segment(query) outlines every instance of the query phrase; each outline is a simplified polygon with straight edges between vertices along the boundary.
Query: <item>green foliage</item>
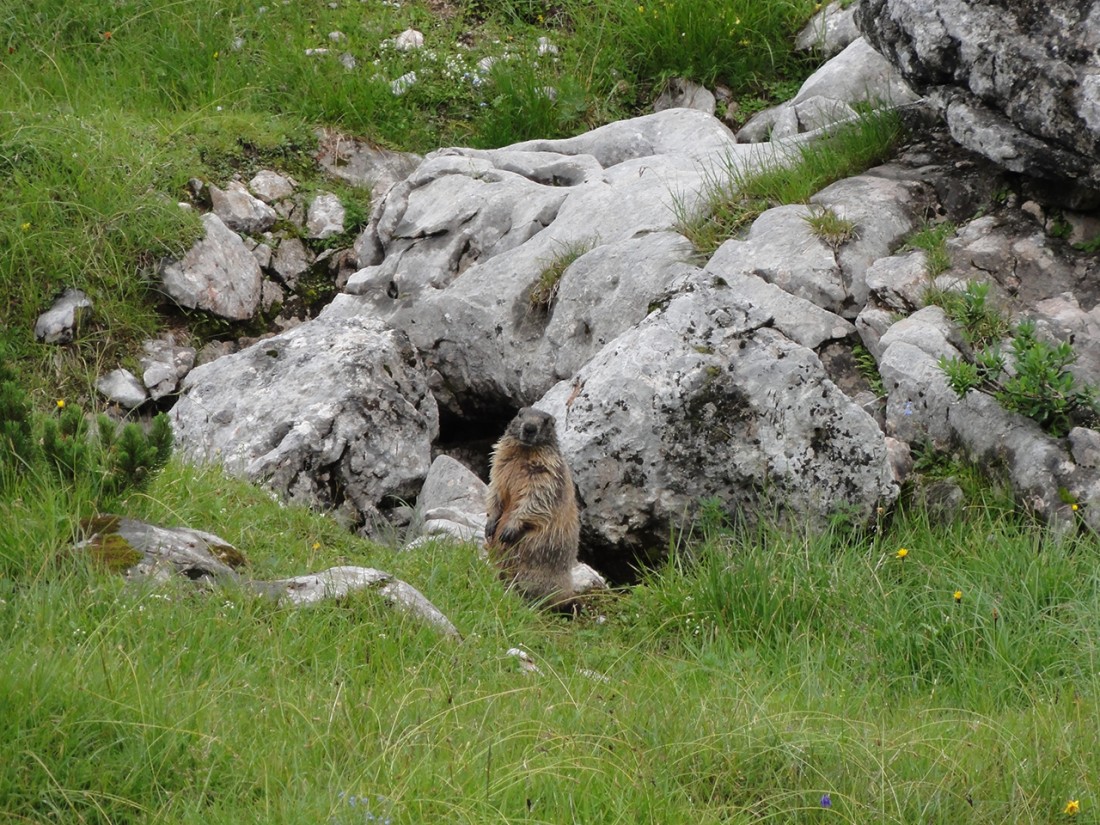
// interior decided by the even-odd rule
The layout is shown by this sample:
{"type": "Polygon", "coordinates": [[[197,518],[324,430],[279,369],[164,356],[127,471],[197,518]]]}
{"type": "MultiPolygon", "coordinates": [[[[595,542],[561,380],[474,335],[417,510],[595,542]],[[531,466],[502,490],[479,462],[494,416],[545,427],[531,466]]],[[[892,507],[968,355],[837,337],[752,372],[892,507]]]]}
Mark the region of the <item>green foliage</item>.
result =
{"type": "Polygon", "coordinates": [[[799,161],[789,166],[780,163],[751,175],[746,175],[731,158],[723,173],[708,181],[704,207],[697,211],[688,210],[681,203],[677,207],[677,230],[690,239],[699,251],[708,254],[749,224],[765,210],[783,204],[808,202],[812,196],[830,183],[860,172],[885,159],[902,135],[902,127],[896,112],[882,111],[862,116],[854,122],[840,127],[827,138],[799,147],[799,161]]]}
{"type": "Polygon", "coordinates": [[[1074,244],[1074,248],[1080,251],[1091,254],[1093,253],[1100,252],[1100,234],[1087,241],[1074,244]]]}
{"type": "Polygon", "coordinates": [[[597,243],[593,240],[587,240],[567,244],[543,270],[531,291],[529,298],[532,307],[547,313],[555,301],[562,278],[569,267],[583,255],[594,248],[597,243]]]}
{"type": "Polygon", "coordinates": [[[821,239],[835,250],[855,236],[855,225],[853,221],[842,218],[829,208],[819,207],[813,209],[804,219],[815,236],[821,239]]]}
{"type": "Polygon", "coordinates": [[[493,64],[488,77],[487,85],[490,96],[485,107],[481,109],[475,122],[476,134],[474,141],[477,145],[491,147],[532,139],[547,139],[567,136],[584,130],[588,122],[589,106],[585,88],[576,78],[563,73],[549,61],[533,62],[531,58],[499,60],[493,64]]]}
{"type": "Polygon", "coordinates": [[[685,77],[705,85],[721,82],[738,87],[753,78],[772,78],[792,69],[799,63],[790,45],[798,29],[813,12],[813,4],[807,0],[783,0],[761,3],[750,0],[655,0],[651,2],[618,2],[614,4],[616,29],[631,70],[639,77],[685,77]]]}
{"type": "Polygon", "coordinates": [[[10,367],[0,360],[0,493],[2,493],[7,480],[38,464],[40,448],[34,436],[31,406],[10,367]]]}
{"type": "Polygon", "coordinates": [[[927,225],[908,239],[906,243],[906,248],[923,250],[925,254],[925,266],[928,276],[933,279],[951,267],[951,260],[946,245],[947,238],[955,233],[956,226],[948,221],[940,223],[927,225]]]}
{"type": "Polygon", "coordinates": [[[1004,356],[995,348],[979,352],[972,361],[941,358],[939,366],[946,375],[950,386],[960,398],[973,389],[991,394],[1007,409],[1029,417],[1054,436],[1065,436],[1074,425],[1094,426],[1100,416],[1096,388],[1079,383],[1069,368],[1077,358],[1069,342],[1051,343],[1037,339],[1034,321],[1023,321],[1015,328],[1011,342],[1012,370],[1007,370],[1004,356]]]}
{"type": "Polygon", "coordinates": [[[130,489],[143,487],[170,458],[173,437],[167,415],[159,414],[154,417],[147,434],[139,424],[131,422],[121,428],[106,416],[99,416],[94,433],[87,417],[78,405],[57,401],[54,415],[36,414],[10,369],[0,363],[0,431],[5,435],[0,444],[0,496],[11,491],[16,477],[21,476],[44,488],[80,486],[96,505],[108,506],[114,498],[130,489]]]}
{"type": "Polygon", "coordinates": [[[876,360],[870,351],[860,341],[852,346],[853,357],[859,374],[869,383],[872,392],[879,398],[886,396],[885,387],[876,360]]]}
{"type": "Polygon", "coordinates": [[[949,317],[958,324],[965,340],[973,347],[988,347],[1000,341],[1009,332],[1009,325],[1004,316],[988,299],[990,287],[988,283],[970,281],[962,292],[955,290],[932,290],[927,297],[929,302],[941,306],[949,317]]]}

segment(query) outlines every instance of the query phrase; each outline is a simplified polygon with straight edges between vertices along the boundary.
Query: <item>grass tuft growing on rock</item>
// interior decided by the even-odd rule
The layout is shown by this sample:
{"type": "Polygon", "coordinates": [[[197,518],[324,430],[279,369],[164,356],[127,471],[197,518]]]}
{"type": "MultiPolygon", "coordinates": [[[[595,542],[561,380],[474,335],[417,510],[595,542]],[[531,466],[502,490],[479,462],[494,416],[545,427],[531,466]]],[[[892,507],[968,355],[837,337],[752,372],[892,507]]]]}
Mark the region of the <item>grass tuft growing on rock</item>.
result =
{"type": "Polygon", "coordinates": [[[808,202],[809,198],[830,183],[863,171],[887,158],[904,134],[899,117],[895,112],[884,110],[861,115],[853,122],[839,127],[829,136],[801,146],[795,163],[778,159],[762,171],[752,174],[744,174],[732,159],[727,163],[725,171],[709,180],[703,210],[693,211],[678,206],[677,227],[703,254],[710,254],[726,240],[734,237],[767,209],[784,204],[808,202]]]}

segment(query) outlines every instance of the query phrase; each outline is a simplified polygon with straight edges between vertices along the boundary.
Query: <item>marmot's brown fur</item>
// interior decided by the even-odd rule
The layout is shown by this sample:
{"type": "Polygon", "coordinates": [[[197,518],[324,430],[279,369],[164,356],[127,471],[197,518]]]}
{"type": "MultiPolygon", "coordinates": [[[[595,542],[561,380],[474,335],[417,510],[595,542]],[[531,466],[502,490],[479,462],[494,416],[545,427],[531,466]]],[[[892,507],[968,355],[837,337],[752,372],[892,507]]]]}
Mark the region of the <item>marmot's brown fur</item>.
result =
{"type": "Polygon", "coordinates": [[[573,610],[572,569],[577,559],[579,539],[579,518],[571,473],[559,449],[553,415],[528,407],[520,410],[493,449],[487,505],[486,547],[503,580],[529,600],[559,610],[573,610]]]}

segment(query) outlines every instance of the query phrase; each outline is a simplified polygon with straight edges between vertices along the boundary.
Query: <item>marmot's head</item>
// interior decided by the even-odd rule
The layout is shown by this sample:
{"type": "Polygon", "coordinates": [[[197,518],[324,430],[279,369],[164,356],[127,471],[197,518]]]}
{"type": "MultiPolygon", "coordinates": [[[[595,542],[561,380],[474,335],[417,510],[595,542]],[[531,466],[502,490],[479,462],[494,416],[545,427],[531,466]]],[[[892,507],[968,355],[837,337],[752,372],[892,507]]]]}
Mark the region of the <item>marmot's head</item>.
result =
{"type": "Polygon", "coordinates": [[[554,416],[531,407],[525,407],[520,410],[507,428],[507,433],[512,436],[524,446],[535,447],[557,444],[554,416]]]}

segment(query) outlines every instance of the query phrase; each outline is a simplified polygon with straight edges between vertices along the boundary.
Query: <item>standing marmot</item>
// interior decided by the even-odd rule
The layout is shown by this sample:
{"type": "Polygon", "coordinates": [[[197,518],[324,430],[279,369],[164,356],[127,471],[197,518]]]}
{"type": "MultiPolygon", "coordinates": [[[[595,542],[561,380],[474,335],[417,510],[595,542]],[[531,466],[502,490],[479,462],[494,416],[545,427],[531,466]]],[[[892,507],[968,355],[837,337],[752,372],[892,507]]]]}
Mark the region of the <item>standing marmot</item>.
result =
{"type": "Polygon", "coordinates": [[[520,591],[525,598],[559,610],[572,610],[572,569],[577,559],[579,539],[579,519],[572,478],[558,446],[553,415],[527,407],[520,410],[493,449],[487,505],[486,547],[503,580],[520,591]]]}

